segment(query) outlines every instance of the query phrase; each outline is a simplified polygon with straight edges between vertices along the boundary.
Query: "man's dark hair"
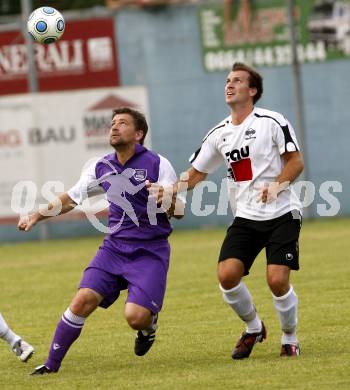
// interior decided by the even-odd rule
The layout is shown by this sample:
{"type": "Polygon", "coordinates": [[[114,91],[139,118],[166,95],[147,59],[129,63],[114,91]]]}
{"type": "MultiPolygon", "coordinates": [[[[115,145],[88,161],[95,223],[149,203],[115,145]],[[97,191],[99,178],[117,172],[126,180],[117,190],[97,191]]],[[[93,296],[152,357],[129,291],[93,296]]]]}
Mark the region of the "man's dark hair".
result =
{"type": "Polygon", "coordinates": [[[143,132],[143,136],[139,143],[143,145],[145,137],[146,137],[148,130],[148,125],[145,116],[140,112],[131,108],[127,107],[121,107],[119,108],[113,110],[112,120],[116,114],[129,114],[133,119],[136,130],[140,130],[143,132]]]}
{"type": "Polygon", "coordinates": [[[257,91],[253,98],[253,102],[254,104],[259,100],[262,95],[263,91],[263,79],[261,75],[251,67],[243,63],[237,62],[235,63],[234,63],[232,67],[232,71],[239,71],[239,70],[248,72],[249,74],[249,87],[251,88],[255,88],[257,91]]]}

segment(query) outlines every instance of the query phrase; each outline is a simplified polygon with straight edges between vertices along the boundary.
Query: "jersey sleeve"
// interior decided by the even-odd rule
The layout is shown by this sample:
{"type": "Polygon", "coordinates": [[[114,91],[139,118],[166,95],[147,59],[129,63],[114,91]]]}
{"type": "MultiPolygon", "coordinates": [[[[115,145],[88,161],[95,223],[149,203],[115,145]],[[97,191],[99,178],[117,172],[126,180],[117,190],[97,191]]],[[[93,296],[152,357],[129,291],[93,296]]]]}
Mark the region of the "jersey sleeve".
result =
{"type": "Polygon", "coordinates": [[[291,152],[300,151],[299,146],[296,137],[295,132],[292,126],[289,121],[284,118],[283,117],[284,121],[279,124],[275,122],[272,123],[273,129],[273,137],[281,155],[287,152],[291,152]]]}
{"type": "MultiPolygon", "coordinates": [[[[173,167],[169,161],[164,157],[160,155],[159,154],[160,160],[160,161],[158,183],[159,184],[163,186],[168,186],[174,184],[177,180],[177,176],[175,171],[173,167]]],[[[178,194],[177,193],[177,198],[181,200],[184,203],[186,203],[186,200],[182,193],[178,194]]]]}
{"type": "Polygon", "coordinates": [[[74,186],[70,188],[67,192],[69,196],[76,204],[81,205],[84,200],[88,197],[99,194],[103,193],[102,189],[97,183],[95,170],[97,161],[91,162],[90,160],[84,167],[80,178],[78,182],[74,186]]]}
{"type": "Polygon", "coordinates": [[[217,149],[214,143],[214,138],[209,136],[205,138],[200,148],[194,153],[192,155],[189,160],[193,167],[200,172],[205,173],[211,173],[215,171],[222,163],[223,159],[221,155],[217,149]]]}
{"type": "Polygon", "coordinates": [[[160,155],[159,154],[160,160],[158,183],[159,184],[163,186],[173,184],[177,181],[177,176],[175,171],[170,162],[164,157],[160,155]]]}

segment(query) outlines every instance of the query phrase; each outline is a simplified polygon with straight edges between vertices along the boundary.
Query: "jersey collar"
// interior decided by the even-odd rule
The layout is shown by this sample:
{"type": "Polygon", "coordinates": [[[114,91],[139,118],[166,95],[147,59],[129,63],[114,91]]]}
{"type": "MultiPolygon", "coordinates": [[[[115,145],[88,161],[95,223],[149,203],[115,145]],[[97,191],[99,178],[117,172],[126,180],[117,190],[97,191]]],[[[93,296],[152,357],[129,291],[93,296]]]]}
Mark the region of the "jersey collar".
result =
{"type": "Polygon", "coordinates": [[[254,105],[253,109],[244,120],[241,124],[237,125],[234,125],[232,122],[232,118],[231,114],[226,122],[226,124],[227,124],[235,128],[240,128],[238,127],[244,126],[245,123],[255,114],[256,110],[255,106],[254,105]]]}
{"type": "MultiPolygon", "coordinates": [[[[136,156],[140,155],[146,152],[148,149],[144,147],[144,146],[140,144],[136,144],[135,147],[135,152],[133,156],[131,156],[124,166],[124,167],[129,164],[129,162],[133,160],[136,156]]],[[[121,165],[118,159],[117,158],[116,152],[113,152],[105,157],[107,160],[115,163],[121,166],[121,165]]]]}

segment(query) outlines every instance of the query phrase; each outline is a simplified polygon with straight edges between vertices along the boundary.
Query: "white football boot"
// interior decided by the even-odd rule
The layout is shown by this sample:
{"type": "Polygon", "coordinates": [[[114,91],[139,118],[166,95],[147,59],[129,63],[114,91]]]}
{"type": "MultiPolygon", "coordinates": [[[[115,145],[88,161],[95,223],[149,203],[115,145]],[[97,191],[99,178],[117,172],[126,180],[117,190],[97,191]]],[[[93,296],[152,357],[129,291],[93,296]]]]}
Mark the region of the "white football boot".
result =
{"type": "Polygon", "coordinates": [[[30,359],[34,352],[34,348],[29,344],[23,340],[22,341],[21,339],[16,342],[12,348],[12,351],[15,353],[19,360],[23,361],[21,362],[26,362],[30,359]]]}

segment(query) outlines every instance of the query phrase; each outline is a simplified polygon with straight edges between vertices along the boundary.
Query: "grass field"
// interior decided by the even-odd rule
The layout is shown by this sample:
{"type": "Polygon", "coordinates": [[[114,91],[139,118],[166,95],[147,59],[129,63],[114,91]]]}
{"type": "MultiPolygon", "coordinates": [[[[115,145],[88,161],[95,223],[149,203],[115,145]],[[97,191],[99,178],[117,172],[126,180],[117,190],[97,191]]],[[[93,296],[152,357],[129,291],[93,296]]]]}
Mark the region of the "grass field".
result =
{"type": "Polygon", "coordinates": [[[68,353],[58,374],[41,377],[28,376],[34,366],[44,363],[56,324],[72,297],[84,268],[97,249],[100,239],[81,239],[0,246],[0,285],[2,289],[0,310],[12,328],[35,346],[37,352],[28,364],[20,363],[8,349],[6,343],[0,342],[0,389],[228,389],[350,389],[350,326],[350,219],[304,223],[301,239],[301,270],[293,275],[292,281],[299,298],[299,336],[303,354],[298,358],[280,359],[280,331],[270,294],[265,282],[265,262],[263,254],[259,256],[246,282],[254,298],[257,308],[267,327],[268,337],[265,342],[256,346],[250,358],[243,361],[233,361],[230,356],[231,350],[243,328],[243,324],[223,302],[216,282],[216,259],[225,229],[198,231],[176,231],[172,237],[172,260],[168,280],[168,289],[155,344],[145,357],[136,357],[133,353],[134,333],[127,325],[122,315],[125,294],[108,310],[98,309],[87,321],[81,336],[68,353]]]}

